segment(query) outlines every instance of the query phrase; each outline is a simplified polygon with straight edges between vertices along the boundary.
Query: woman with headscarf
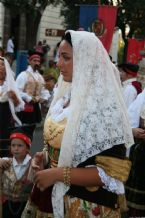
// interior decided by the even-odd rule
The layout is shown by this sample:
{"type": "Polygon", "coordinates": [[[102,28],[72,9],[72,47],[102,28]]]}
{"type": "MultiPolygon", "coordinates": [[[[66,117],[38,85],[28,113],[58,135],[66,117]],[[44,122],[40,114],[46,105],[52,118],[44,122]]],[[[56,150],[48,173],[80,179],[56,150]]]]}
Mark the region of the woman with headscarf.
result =
{"type": "Polygon", "coordinates": [[[129,116],[130,121],[133,132],[135,144],[131,147],[130,152],[130,160],[132,161],[132,165],[129,177],[126,183],[126,194],[127,204],[129,208],[129,212],[128,213],[129,217],[145,217],[145,169],[144,171],[145,163],[145,90],[144,88],[143,92],[138,95],[136,99],[130,106],[128,110],[129,116]]]}
{"type": "Polygon", "coordinates": [[[34,181],[35,185],[29,201],[22,217],[32,216],[30,217],[51,217],[60,218],[67,217],[72,218],[77,217],[81,218],[88,217],[101,217],[115,218],[120,217],[120,208],[124,205],[118,200],[124,197],[124,187],[123,183],[127,179],[131,163],[125,160],[126,147],[132,146],[133,140],[132,133],[127,116],[126,110],[122,95],[114,73],[114,69],[107,53],[100,41],[93,33],[82,31],[67,31],[64,38],[59,47],[59,57],[58,66],[60,69],[61,75],[59,79],[58,86],[52,103],[44,124],[44,135],[45,147],[42,153],[36,154],[32,166],[35,171],[34,181]],[[35,210],[31,210],[35,206],[35,210]]]}
{"type": "Polygon", "coordinates": [[[21,123],[17,116],[16,115],[16,110],[19,111],[23,109],[24,107],[24,103],[20,97],[19,93],[16,87],[12,72],[10,68],[10,66],[8,62],[5,58],[1,57],[0,58],[0,116],[0,152],[0,156],[8,156],[8,143],[10,127],[12,127],[16,124],[17,125],[21,125],[21,123]]]}

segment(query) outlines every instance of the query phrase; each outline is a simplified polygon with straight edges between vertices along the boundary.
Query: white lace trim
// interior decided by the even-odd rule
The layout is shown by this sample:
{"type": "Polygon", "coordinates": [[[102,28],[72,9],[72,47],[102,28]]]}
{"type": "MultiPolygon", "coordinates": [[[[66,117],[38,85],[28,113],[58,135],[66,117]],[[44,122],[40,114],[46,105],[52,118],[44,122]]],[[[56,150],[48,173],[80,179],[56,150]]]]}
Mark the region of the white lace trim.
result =
{"type": "Polygon", "coordinates": [[[124,194],[125,192],[123,183],[120,181],[111,177],[105,173],[105,172],[102,168],[98,167],[97,167],[99,175],[101,179],[102,183],[103,183],[106,185],[102,187],[105,189],[106,189],[111,192],[118,194],[124,194]]]}

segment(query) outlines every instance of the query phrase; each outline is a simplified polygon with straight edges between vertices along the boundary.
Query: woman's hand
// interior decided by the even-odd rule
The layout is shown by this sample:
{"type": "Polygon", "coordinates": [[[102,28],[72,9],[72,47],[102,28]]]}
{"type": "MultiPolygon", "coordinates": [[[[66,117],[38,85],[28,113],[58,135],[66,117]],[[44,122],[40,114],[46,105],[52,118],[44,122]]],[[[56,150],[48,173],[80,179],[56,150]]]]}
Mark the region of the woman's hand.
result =
{"type": "Polygon", "coordinates": [[[43,156],[43,152],[37,152],[32,160],[31,165],[34,172],[36,172],[40,170],[44,169],[44,163],[43,156]]]}
{"type": "Polygon", "coordinates": [[[51,186],[57,182],[57,181],[61,181],[63,176],[63,168],[50,168],[52,169],[41,170],[43,171],[38,171],[35,175],[34,180],[38,188],[40,188],[41,191],[44,191],[47,187],[51,186]]]}
{"type": "Polygon", "coordinates": [[[145,130],[141,128],[134,128],[132,129],[133,135],[134,137],[142,139],[145,139],[145,130]]]}
{"type": "Polygon", "coordinates": [[[0,159],[0,168],[4,168],[5,169],[9,168],[11,164],[11,160],[7,159],[8,160],[4,159],[0,159]]]}
{"type": "Polygon", "coordinates": [[[9,90],[11,91],[8,91],[8,97],[11,98],[15,106],[18,106],[19,102],[20,104],[19,100],[16,95],[14,91],[13,90],[9,90]]]}

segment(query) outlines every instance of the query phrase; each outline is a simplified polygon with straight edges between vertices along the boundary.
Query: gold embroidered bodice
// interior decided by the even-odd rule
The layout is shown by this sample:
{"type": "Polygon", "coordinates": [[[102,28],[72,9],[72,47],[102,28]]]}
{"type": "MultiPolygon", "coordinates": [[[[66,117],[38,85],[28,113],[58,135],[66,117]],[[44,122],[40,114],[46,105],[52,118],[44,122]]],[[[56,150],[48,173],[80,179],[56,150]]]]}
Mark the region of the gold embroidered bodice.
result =
{"type": "Polygon", "coordinates": [[[11,163],[11,166],[7,169],[5,169],[2,175],[2,194],[8,198],[9,200],[16,201],[27,201],[28,198],[31,190],[32,185],[27,179],[28,174],[29,170],[29,167],[24,174],[21,179],[17,179],[14,169],[11,163]]]}
{"type": "Polygon", "coordinates": [[[67,120],[65,119],[59,122],[56,122],[49,117],[48,118],[45,122],[44,127],[44,140],[46,147],[45,145],[45,150],[47,150],[48,154],[48,159],[49,167],[56,167],[58,162],[59,154],[62,140],[66,124],[67,120]]]}
{"type": "Polygon", "coordinates": [[[63,120],[59,122],[57,122],[53,121],[50,117],[45,121],[44,128],[44,140],[46,144],[48,144],[54,148],[55,148],[59,149],[60,148],[62,139],[66,124],[66,119],[63,120]]]}

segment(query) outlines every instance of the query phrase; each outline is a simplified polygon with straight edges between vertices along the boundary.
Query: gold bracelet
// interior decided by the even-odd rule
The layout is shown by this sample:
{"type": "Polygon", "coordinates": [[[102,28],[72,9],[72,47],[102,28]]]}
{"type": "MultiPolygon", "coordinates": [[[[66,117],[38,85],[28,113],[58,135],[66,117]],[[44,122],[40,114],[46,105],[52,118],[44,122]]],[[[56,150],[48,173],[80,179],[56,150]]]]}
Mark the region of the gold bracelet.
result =
{"type": "Polygon", "coordinates": [[[65,185],[70,186],[71,184],[71,168],[67,167],[64,167],[63,170],[63,181],[65,185]]]}

